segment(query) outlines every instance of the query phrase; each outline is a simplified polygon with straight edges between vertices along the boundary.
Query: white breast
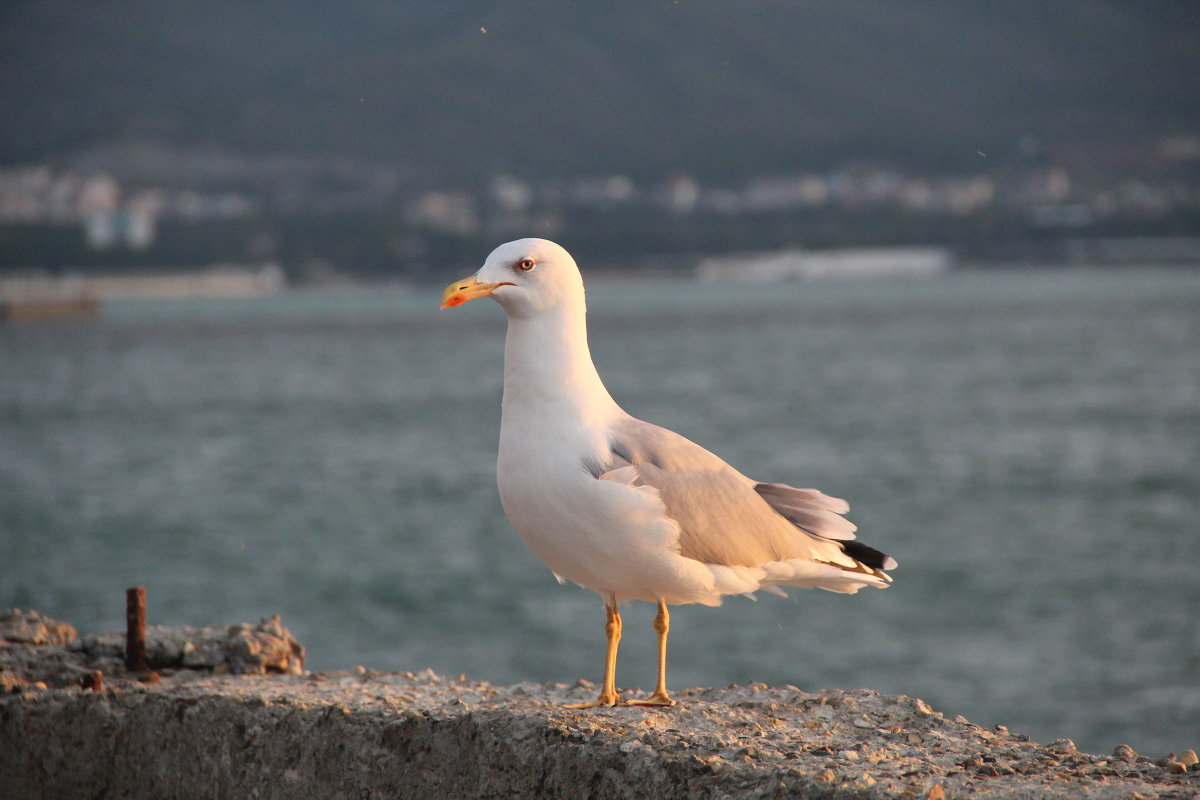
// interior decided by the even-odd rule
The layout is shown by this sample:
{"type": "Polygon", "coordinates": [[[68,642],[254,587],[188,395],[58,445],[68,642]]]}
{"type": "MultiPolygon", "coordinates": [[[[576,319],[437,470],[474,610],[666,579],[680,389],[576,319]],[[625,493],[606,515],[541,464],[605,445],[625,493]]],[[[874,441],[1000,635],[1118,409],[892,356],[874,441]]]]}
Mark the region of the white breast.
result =
{"type": "Polygon", "coordinates": [[[498,461],[498,487],[506,515],[526,545],[555,575],[621,601],[635,599],[653,602],[668,596],[678,602],[694,602],[712,594],[712,575],[702,565],[678,555],[678,528],[666,515],[655,490],[597,479],[587,465],[606,462],[610,456],[604,431],[591,428],[570,431],[512,414],[506,408],[498,461]]]}

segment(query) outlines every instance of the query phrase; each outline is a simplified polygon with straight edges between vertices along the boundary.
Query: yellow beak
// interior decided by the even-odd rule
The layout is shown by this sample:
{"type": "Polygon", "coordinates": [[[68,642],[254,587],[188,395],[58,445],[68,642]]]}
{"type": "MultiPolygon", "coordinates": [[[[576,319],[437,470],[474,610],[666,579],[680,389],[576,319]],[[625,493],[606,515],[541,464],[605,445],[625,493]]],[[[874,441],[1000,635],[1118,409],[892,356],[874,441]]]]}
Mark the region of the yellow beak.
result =
{"type": "Polygon", "coordinates": [[[451,283],[444,291],[440,308],[444,309],[460,305],[472,299],[490,295],[498,287],[502,285],[511,285],[506,283],[486,283],[478,281],[477,277],[473,275],[451,283]]]}

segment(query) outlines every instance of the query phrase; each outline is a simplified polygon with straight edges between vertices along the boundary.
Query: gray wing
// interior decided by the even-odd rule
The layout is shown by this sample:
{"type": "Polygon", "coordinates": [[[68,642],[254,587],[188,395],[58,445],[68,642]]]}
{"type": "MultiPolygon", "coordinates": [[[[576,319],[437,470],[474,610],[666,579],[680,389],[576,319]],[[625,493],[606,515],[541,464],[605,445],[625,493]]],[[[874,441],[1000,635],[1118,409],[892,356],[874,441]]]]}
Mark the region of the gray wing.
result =
{"type": "Polygon", "coordinates": [[[855,527],[837,514],[849,508],[846,503],[813,490],[798,490],[778,484],[757,484],[705,449],[672,431],[629,417],[610,428],[611,461],[598,469],[596,476],[623,480],[657,489],[670,517],[680,525],[680,554],[703,562],[733,566],[753,566],[794,558],[814,558],[814,548],[814,540],[853,539],[855,527]]]}
{"type": "Polygon", "coordinates": [[[843,516],[850,508],[845,500],[827,495],[815,489],[799,489],[783,484],[769,484],[759,483],[753,488],[774,510],[801,530],[815,537],[828,540],[836,540],[844,553],[857,561],[874,570],[894,569],[897,565],[896,560],[876,549],[855,540],[857,527],[843,516]]]}

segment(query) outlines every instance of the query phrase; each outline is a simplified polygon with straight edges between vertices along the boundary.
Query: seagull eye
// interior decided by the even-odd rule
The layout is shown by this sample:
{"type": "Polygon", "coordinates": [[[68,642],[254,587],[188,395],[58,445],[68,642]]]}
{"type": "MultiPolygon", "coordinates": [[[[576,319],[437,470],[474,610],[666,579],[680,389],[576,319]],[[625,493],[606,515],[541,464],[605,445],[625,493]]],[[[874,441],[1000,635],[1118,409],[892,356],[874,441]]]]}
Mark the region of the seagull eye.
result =
{"type": "Polygon", "coordinates": [[[516,268],[521,271],[530,271],[535,267],[536,263],[533,259],[527,258],[520,261],[516,264],[516,268]]]}

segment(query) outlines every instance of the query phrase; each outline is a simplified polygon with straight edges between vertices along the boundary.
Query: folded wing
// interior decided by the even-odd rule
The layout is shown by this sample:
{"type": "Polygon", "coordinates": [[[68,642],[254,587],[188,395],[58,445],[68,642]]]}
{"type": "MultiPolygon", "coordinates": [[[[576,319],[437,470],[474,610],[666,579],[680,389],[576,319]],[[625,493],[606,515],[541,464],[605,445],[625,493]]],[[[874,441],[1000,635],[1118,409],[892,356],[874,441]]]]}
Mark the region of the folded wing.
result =
{"type": "Polygon", "coordinates": [[[680,526],[679,547],[682,556],[707,564],[731,567],[757,567],[772,563],[805,560],[826,564],[847,572],[872,576],[874,585],[891,579],[881,571],[896,566],[895,560],[854,540],[856,527],[842,516],[849,508],[846,502],[813,489],[798,489],[782,484],[763,484],[746,477],[704,448],[669,430],[627,416],[610,429],[611,457],[595,471],[598,478],[657,489],[668,515],[680,526]]]}

